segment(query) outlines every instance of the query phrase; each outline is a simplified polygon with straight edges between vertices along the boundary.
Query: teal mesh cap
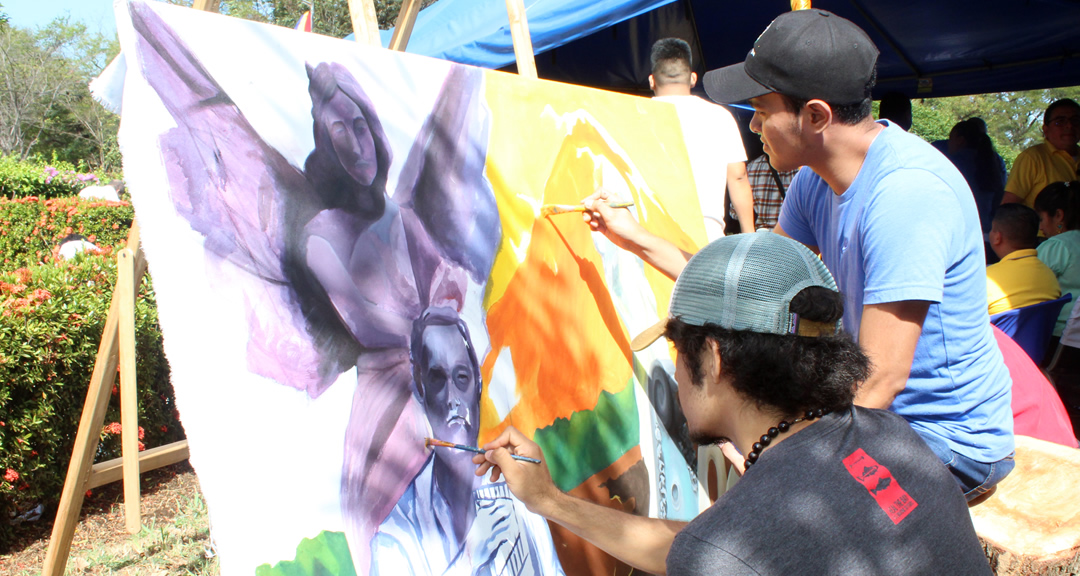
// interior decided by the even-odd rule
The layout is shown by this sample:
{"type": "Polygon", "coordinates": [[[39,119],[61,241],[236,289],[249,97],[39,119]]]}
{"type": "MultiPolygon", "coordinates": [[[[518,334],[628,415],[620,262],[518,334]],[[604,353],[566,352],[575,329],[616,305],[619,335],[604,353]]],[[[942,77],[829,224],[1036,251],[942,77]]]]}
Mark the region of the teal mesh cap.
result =
{"type": "MultiPolygon", "coordinates": [[[[730,329],[783,335],[792,334],[811,336],[838,334],[841,322],[825,324],[800,320],[789,308],[791,300],[801,291],[810,286],[819,286],[835,291],[837,287],[829,271],[815,254],[797,241],[766,231],[741,234],[721,238],[707,245],[691,258],[679,276],[674,288],[669,309],[669,317],[696,326],[711,324],[730,329]]],[[[631,345],[634,350],[640,350],[648,346],[663,334],[669,320],[665,319],[634,338],[631,345]]]]}

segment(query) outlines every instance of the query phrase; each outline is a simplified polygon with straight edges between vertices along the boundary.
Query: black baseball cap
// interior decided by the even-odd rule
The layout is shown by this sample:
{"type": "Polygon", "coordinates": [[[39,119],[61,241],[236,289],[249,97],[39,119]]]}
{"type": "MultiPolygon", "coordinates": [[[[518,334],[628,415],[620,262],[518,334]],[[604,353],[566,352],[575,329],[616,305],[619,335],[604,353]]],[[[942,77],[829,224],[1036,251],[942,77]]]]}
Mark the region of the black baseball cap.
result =
{"type": "Polygon", "coordinates": [[[850,21],[824,10],[808,9],[784,13],[775,19],[758,38],[744,62],[707,72],[702,82],[709,97],[720,103],[740,102],[772,92],[803,100],[820,99],[833,104],[850,104],[863,101],[867,85],[874,73],[879,51],[864,31],[850,21]]]}

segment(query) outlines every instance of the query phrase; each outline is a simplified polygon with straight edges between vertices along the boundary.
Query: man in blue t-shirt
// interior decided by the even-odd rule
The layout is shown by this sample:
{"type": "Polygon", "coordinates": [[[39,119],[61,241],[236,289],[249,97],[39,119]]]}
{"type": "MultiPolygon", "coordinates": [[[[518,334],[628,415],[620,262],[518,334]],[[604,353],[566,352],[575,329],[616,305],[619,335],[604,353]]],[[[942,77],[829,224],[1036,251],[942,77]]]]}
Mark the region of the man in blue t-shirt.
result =
{"type": "MultiPolygon", "coordinates": [[[[792,237],[819,252],[845,296],[844,325],[873,361],[874,371],[858,392],[856,405],[889,409],[904,417],[953,473],[969,500],[987,491],[1012,469],[1013,441],[1009,375],[992,335],[987,315],[983,243],[977,210],[967,183],[951,162],[927,143],[888,122],[875,123],[870,113],[878,50],[856,25],[827,11],[813,9],[783,14],[764,31],[743,63],[706,73],[703,83],[709,96],[722,104],[748,100],[756,111],[750,128],[759,134],[774,168],[781,171],[804,167],[791,183],[775,232],[792,237]]],[[[623,239],[623,245],[663,271],[678,275],[680,254],[602,202],[594,197],[589,218],[593,228],[623,239]]]]}

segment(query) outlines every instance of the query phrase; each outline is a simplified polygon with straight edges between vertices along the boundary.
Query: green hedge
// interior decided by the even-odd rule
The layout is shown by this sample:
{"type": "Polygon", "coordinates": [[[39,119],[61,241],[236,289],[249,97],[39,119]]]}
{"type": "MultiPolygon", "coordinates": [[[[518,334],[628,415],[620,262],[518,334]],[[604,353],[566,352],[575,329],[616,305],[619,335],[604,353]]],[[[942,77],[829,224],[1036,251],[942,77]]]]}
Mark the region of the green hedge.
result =
{"type": "Polygon", "coordinates": [[[126,238],[135,214],[129,203],[73,198],[58,198],[46,200],[31,197],[12,200],[0,198],[0,270],[13,270],[17,268],[56,261],[56,251],[61,240],[69,234],[80,234],[104,249],[122,245],[126,238]]]}
{"type": "Polygon", "coordinates": [[[21,160],[13,156],[0,156],[0,197],[15,198],[37,197],[42,198],[54,198],[75,195],[84,187],[110,180],[92,173],[80,172],[74,165],[61,161],[48,162],[41,160],[21,160]]]}
{"type": "MultiPolygon", "coordinates": [[[[133,214],[127,203],[88,202],[70,199],[0,201],[0,253],[4,257],[0,269],[0,555],[8,549],[19,529],[12,520],[39,504],[45,504],[44,520],[53,518],[67,469],[116,278],[115,250],[123,245],[133,214]],[[70,231],[92,237],[102,249],[81,254],[71,261],[58,260],[54,254],[57,240],[70,231]]],[[[153,290],[148,276],[142,284],[136,312],[138,401],[141,444],[150,448],[183,439],[162,345],[153,290]]],[[[119,396],[114,388],[96,462],[120,456],[119,396]]]]}

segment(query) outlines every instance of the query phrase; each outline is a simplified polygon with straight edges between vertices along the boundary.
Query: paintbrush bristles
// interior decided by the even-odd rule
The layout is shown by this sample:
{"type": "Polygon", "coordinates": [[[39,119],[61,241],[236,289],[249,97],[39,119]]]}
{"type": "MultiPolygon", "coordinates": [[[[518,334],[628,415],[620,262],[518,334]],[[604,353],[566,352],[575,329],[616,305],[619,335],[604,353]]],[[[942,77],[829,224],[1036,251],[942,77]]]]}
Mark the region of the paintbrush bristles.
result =
{"type": "Polygon", "coordinates": [[[428,448],[435,446],[448,447],[456,447],[456,445],[452,443],[432,438],[425,437],[425,447],[428,448]]]}

